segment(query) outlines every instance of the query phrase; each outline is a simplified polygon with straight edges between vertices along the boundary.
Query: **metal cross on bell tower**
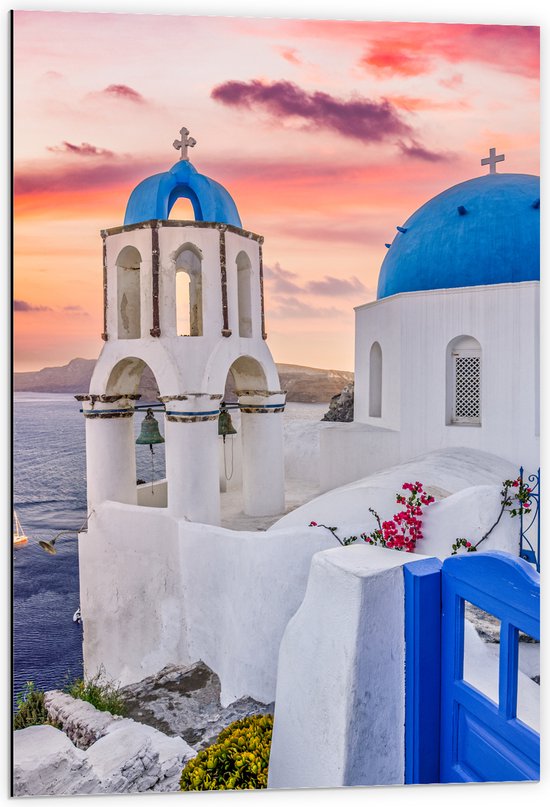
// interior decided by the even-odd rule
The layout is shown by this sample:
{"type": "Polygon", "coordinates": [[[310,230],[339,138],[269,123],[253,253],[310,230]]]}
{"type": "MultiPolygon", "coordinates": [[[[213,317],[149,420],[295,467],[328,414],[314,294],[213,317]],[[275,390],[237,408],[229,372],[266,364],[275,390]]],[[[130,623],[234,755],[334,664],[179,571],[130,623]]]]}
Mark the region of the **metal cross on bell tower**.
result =
{"type": "Polygon", "coordinates": [[[189,130],[185,127],[180,128],[180,140],[175,140],[173,143],[174,148],[181,151],[180,160],[189,160],[188,151],[188,147],[194,147],[197,142],[193,137],[189,137],[189,130]]]}
{"type": "Polygon", "coordinates": [[[489,153],[489,157],[483,158],[481,160],[481,166],[489,165],[489,174],[496,174],[496,163],[505,160],[505,154],[496,155],[496,148],[490,148],[489,153]]]}

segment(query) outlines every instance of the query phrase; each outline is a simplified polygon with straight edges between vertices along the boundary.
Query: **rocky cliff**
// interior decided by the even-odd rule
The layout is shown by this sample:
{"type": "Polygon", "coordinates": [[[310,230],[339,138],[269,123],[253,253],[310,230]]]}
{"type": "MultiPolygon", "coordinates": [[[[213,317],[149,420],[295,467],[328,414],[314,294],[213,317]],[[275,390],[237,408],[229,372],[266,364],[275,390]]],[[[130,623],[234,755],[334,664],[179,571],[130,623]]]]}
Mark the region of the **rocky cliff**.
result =
{"type": "Polygon", "coordinates": [[[342,390],[339,394],[334,395],[331,399],[329,406],[329,410],[325,414],[322,419],[323,421],[344,422],[349,422],[353,421],[354,405],[354,382],[350,381],[342,390]]]}
{"type": "MultiPolygon", "coordinates": [[[[287,390],[287,400],[291,402],[320,403],[327,403],[336,395],[353,379],[353,373],[347,371],[327,370],[288,364],[277,364],[282,389],[287,390]]],[[[75,358],[66,365],[59,367],[48,367],[36,372],[14,373],[14,392],[60,392],[74,394],[85,392],[88,388],[95,363],[94,359],[75,358]]],[[[143,373],[139,390],[143,401],[155,400],[158,390],[152,373],[147,367],[143,373]]],[[[226,388],[226,400],[235,400],[233,379],[229,376],[226,388]]]]}

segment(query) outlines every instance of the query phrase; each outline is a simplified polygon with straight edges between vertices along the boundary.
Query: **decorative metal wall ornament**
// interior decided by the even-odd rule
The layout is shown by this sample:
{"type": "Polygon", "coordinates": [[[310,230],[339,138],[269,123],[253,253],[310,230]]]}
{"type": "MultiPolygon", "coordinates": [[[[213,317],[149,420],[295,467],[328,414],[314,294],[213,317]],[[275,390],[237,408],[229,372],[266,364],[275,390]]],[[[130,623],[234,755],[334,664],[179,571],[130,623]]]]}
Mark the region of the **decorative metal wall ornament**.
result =
{"type": "MultiPolygon", "coordinates": [[[[520,508],[520,557],[529,562],[535,565],[537,571],[540,572],[540,467],[536,473],[528,475],[527,482],[532,487],[529,495],[532,503],[531,508],[531,513],[524,515],[524,509],[520,508]],[[536,529],[537,546],[536,551],[526,533],[532,528],[536,521],[536,529]]],[[[521,484],[524,482],[524,470],[521,466],[520,471],[521,484]]]]}

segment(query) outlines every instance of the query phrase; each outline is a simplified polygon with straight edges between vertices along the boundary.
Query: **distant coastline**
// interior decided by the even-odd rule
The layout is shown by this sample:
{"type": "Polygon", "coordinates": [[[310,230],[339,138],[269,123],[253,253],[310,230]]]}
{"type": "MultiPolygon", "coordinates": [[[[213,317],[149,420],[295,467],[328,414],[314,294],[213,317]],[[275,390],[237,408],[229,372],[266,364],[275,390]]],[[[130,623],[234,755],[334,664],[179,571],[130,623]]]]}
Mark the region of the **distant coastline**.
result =
{"type": "MultiPolygon", "coordinates": [[[[287,391],[287,400],[291,402],[308,403],[329,403],[332,397],[339,394],[342,390],[354,377],[353,372],[347,371],[322,369],[282,363],[277,365],[282,387],[287,391]]],[[[67,365],[56,367],[48,367],[32,372],[14,372],[13,392],[37,392],[79,394],[88,390],[96,359],[74,358],[67,365]]],[[[146,369],[143,374],[140,391],[144,400],[155,398],[158,392],[154,379],[150,371],[146,369]]],[[[233,394],[232,384],[228,383],[226,390],[226,397],[231,398],[233,394]]]]}

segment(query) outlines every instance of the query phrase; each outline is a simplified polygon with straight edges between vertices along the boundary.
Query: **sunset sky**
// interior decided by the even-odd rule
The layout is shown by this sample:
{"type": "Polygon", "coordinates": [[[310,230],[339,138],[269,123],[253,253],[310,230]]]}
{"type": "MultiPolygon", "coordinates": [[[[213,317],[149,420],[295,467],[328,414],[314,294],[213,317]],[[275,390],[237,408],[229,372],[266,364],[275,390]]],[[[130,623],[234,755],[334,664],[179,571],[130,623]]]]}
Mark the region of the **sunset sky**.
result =
{"type": "MultiPolygon", "coordinates": [[[[265,236],[266,320],[269,344],[276,361],[353,370],[354,332],[353,307],[374,299],[379,268],[395,230],[417,207],[447,187],[486,172],[479,163],[493,145],[507,157],[497,170],[539,174],[538,105],[539,76],[537,27],[320,21],[19,11],[15,13],[14,55],[15,243],[14,307],[15,371],[63,364],[75,357],[96,358],[102,346],[102,285],[100,229],[122,224],[130,190],[146,176],[169,169],[179,158],[171,144],[184,124],[198,141],[190,156],[194,167],[226,186],[236,203],[244,226],[265,236]]],[[[174,218],[189,217],[185,207],[175,207],[174,218]]]]}

